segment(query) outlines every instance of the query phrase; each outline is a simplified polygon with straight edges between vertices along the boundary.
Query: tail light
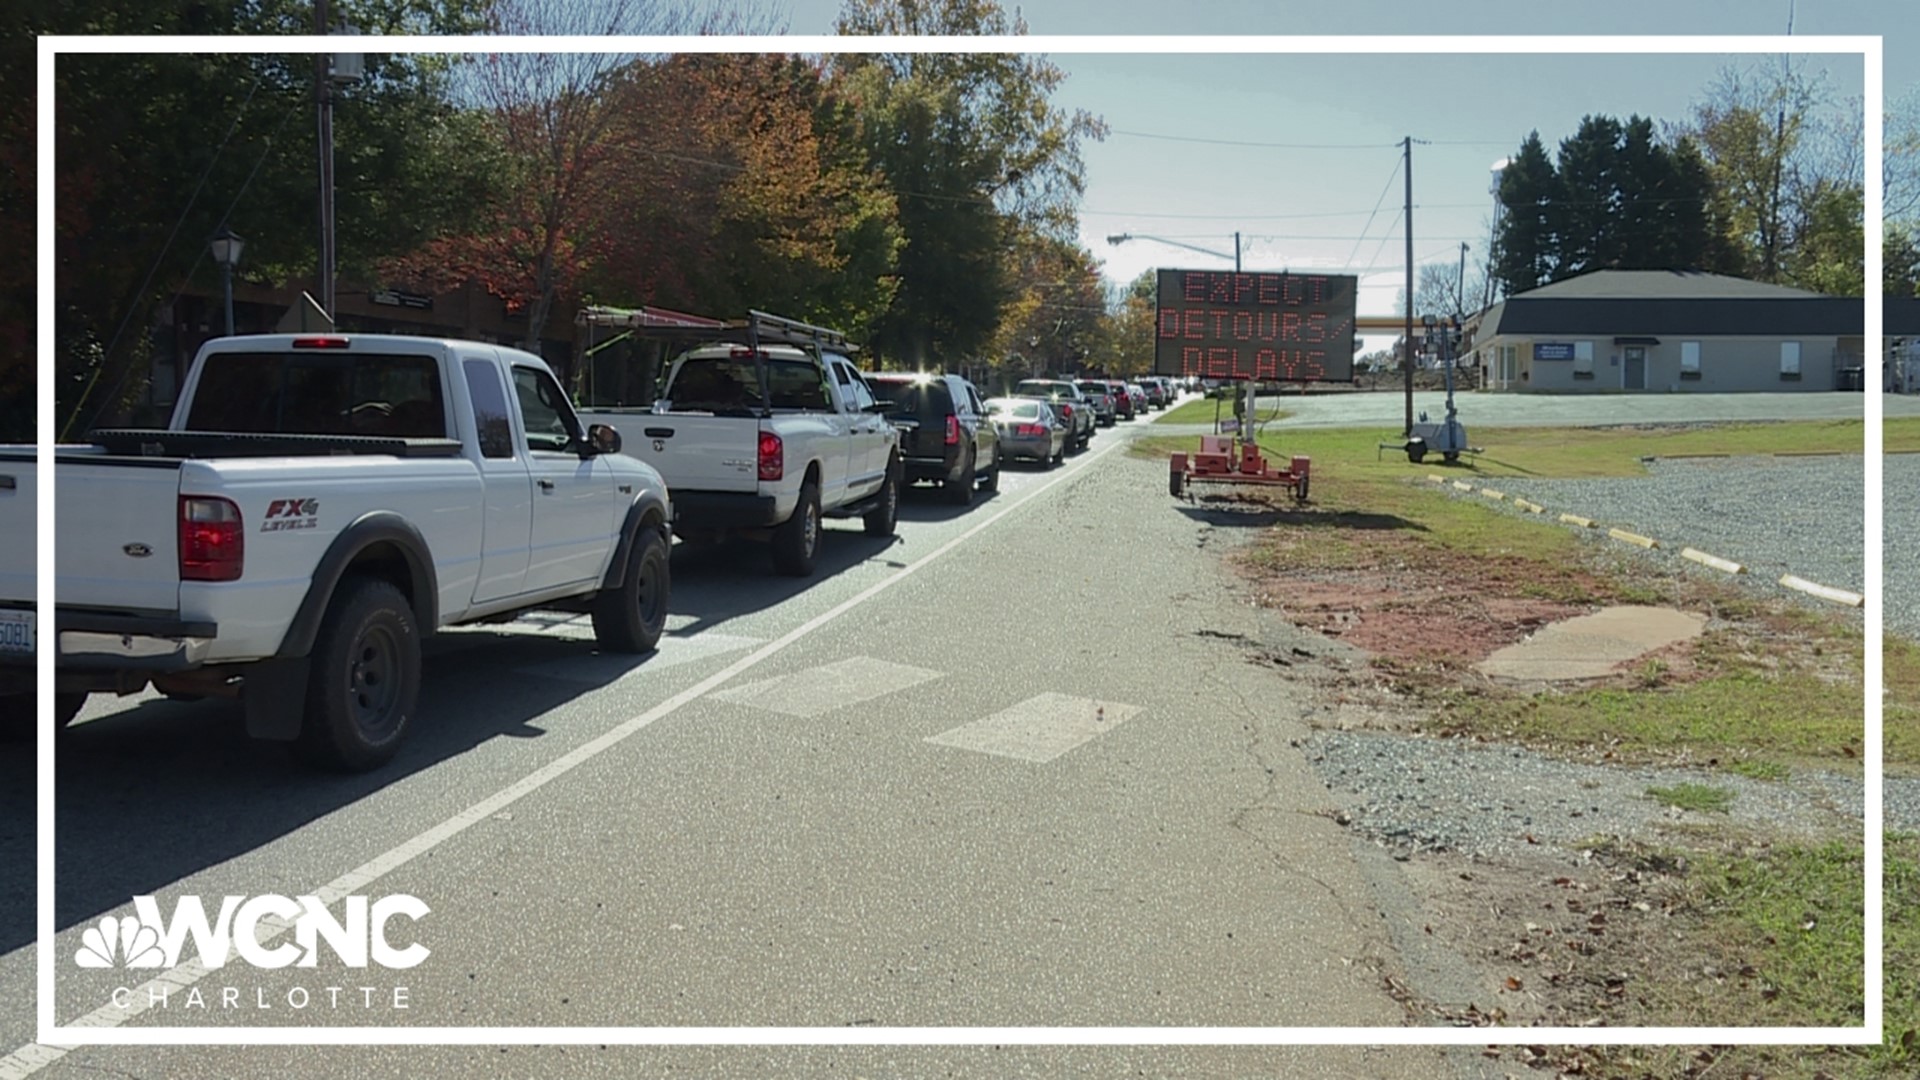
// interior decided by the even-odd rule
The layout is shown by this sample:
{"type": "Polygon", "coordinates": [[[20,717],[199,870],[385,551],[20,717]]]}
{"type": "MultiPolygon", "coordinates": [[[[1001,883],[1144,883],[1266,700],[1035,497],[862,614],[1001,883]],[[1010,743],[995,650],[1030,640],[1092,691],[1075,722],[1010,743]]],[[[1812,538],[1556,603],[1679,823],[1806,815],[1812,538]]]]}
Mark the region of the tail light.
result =
{"type": "Polygon", "coordinates": [[[1072,421],[1074,415],[1074,411],[1072,406],[1068,404],[1061,404],[1061,410],[1063,415],[1063,419],[1068,422],[1072,421]]]}
{"type": "Polygon", "coordinates": [[[946,445],[957,445],[960,441],[960,427],[957,417],[949,414],[945,419],[945,436],[944,441],[946,445]]]}
{"type": "Polygon", "coordinates": [[[343,349],[350,348],[349,338],[328,336],[326,337],[296,337],[292,343],[293,347],[299,349],[343,349]]]}
{"type": "Polygon", "coordinates": [[[233,581],[242,577],[244,558],[244,530],[240,511],[234,503],[224,498],[182,496],[179,501],[179,578],[188,581],[233,581]]]}
{"type": "Polygon", "coordinates": [[[778,434],[771,432],[762,432],[759,437],[758,450],[758,478],[763,481],[778,481],[784,476],[784,455],[782,439],[778,434]]]}
{"type": "Polygon", "coordinates": [[[1044,426],[1037,424],[1020,424],[1015,432],[1020,436],[1042,436],[1048,434],[1047,430],[1044,426]]]}

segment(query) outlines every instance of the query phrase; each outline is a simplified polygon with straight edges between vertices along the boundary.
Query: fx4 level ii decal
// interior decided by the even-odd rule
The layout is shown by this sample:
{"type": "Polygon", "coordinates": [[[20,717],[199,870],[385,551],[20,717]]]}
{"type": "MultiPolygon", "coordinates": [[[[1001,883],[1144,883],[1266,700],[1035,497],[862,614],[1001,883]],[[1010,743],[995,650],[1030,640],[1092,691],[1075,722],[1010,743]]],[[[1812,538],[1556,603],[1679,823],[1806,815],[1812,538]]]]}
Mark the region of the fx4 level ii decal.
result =
{"type": "Polygon", "coordinates": [[[293,499],[275,499],[270,502],[260,529],[261,532],[299,530],[316,528],[318,523],[318,500],[313,498],[297,498],[293,499]]]}

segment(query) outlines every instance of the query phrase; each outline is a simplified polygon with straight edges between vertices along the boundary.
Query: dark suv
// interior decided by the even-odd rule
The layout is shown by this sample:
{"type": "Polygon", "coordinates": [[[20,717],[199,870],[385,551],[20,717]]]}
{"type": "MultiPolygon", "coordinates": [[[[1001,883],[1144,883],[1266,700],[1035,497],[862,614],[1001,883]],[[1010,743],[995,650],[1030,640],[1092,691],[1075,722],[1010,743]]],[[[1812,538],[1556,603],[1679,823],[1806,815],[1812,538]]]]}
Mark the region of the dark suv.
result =
{"type": "Polygon", "coordinates": [[[1049,402],[1070,426],[1070,445],[1084,450],[1095,433],[1097,418],[1092,402],[1073,382],[1061,379],[1036,378],[1019,381],[1013,392],[1014,396],[1035,398],[1049,402]]]}
{"type": "Polygon", "coordinates": [[[932,481],[941,485],[950,502],[962,506],[971,503],[976,484],[984,491],[996,491],[1001,467],[998,435],[973,384],[962,376],[919,373],[873,372],[863,374],[876,399],[888,405],[887,417],[901,432],[900,446],[906,482],[932,481]]]}

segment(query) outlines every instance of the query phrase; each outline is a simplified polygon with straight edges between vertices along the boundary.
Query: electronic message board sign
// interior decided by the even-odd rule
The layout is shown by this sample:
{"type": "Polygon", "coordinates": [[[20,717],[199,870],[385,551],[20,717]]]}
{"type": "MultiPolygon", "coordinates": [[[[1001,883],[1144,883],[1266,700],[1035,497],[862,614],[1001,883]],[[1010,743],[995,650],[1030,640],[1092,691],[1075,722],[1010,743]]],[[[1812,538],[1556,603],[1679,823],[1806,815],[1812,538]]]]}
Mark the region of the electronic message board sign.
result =
{"type": "Polygon", "coordinates": [[[1352,381],[1357,277],[1350,275],[1210,271],[1161,269],[1157,274],[1154,374],[1263,381],[1352,381]]]}

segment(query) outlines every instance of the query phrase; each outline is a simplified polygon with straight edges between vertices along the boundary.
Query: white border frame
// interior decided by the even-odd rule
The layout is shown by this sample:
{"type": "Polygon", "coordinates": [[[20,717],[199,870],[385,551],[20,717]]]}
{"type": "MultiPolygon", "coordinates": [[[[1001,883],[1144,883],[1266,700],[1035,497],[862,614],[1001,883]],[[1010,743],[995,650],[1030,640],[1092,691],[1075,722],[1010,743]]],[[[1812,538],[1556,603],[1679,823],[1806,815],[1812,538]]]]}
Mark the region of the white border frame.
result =
{"type": "MultiPolygon", "coordinates": [[[[36,657],[41,730],[52,727],[54,649],[44,644],[54,629],[54,289],[54,57],[63,54],[183,52],[221,53],[434,52],[796,53],[991,52],[1074,54],[1770,54],[1860,54],[1864,59],[1865,222],[1879,224],[1883,210],[1883,39],[1878,36],[1528,36],[1114,37],[1049,35],[955,38],[796,36],[592,38],[420,37],[297,36],[38,37],[38,109],[38,462],[47,465],[38,487],[37,620],[43,644],[36,657]]],[[[116,1027],[60,1026],[54,1016],[54,743],[51,737],[38,739],[36,1039],[50,1048],[116,1045],[1146,1045],[1707,1045],[1871,1045],[1881,1043],[1883,1020],[1883,799],[1882,694],[1868,692],[1865,699],[1865,1023],[1860,1027],[1797,1028],[1363,1027],[920,1027],[886,1028],[705,1027],[693,1028],[116,1027]]],[[[1865,688],[1882,685],[1882,522],[1880,517],[1884,412],[1877,379],[1865,388],[1865,688]]],[[[1871,349],[1883,338],[1880,229],[1865,228],[1865,339],[1871,349]]]]}

